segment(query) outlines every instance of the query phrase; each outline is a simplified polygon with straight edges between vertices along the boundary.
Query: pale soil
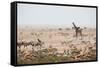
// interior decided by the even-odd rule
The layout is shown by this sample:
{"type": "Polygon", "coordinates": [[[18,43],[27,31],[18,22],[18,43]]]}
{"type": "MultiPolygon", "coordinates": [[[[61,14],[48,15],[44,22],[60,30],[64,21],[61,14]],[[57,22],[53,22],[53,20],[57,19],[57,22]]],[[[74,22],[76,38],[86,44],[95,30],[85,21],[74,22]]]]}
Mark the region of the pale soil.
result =
{"type": "MultiPolygon", "coordinates": [[[[92,46],[95,50],[96,48],[96,30],[91,28],[92,29],[84,29],[83,31],[83,35],[82,40],[80,36],[77,38],[75,37],[75,33],[73,29],[67,29],[69,30],[63,29],[64,30],[52,29],[43,29],[39,30],[33,29],[29,28],[31,29],[27,28],[29,29],[25,28],[22,28],[24,29],[19,28],[18,31],[18,37],[17,35],[18,39],[18,42],[23,41],[28,41],[26,42],[33,41],[37,41],[38,38],[43,42],[45,43],[42,45],[42,48],[48,48],[50,46],[54,47],[52,48],[57,48],[58,52],[62,53],[64,50],[70,50],[71,46],[75,46],[77,49],[81,49],[83,50],[87,47],[92,46]]],[[[27,49],[31,50],[32,47],[30,46],[29,45],[27,49]]],[[[37,49],[35,46],[34,49],[37,49]]],[[[22,48],[23,50],[23,47],[22,48]]]]}

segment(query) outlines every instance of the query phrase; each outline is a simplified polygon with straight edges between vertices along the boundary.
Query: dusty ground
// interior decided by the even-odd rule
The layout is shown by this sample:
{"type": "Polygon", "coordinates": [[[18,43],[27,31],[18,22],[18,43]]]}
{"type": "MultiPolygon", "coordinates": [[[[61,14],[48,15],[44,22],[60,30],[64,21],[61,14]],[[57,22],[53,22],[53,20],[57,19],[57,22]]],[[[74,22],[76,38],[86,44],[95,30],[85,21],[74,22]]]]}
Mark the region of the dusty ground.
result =
{"type": "MultiPolygon", "coordinates": [[[[37,54],[34,54],[40,51],[43,55],[47,54],[47,55],[51,54],[56,55],[56,57],[57,59],[60,55],[61,59],[62,57],[66,58],[66,57],[70,59],[67,61],[67,59],[63,62],[73,61],[78,61],[91,60],[95,60],[96,58],[96,30],[95,28],[91,28],[83,29],[83,34],[82,39],[79,35],[77,39],[75,36],[75,33],[73,29],[69,28],[61,28],[63,29],[55,28],[56,29],[52,28],[39,29],[25,28],[18,28],[18,33],[17,35],[18,39],[18,43],[24,41],[24,42],[26,41],[27,43],[31,41],[36,42],[38,42],[37,39],[41,40],[44,43],[40,46],[35,46],[29,45],[26,47],[25,47],[22,45],[19,49],[19,47],[17,48],[18,52],[17,51],[18,58],[16,59],[22,59],[17,61],[19,62],[17,63],[21,64],[25,64],[25,63],[27,64],[42,63],[43,60],[40,61],[42,62],[34,61],[34,60],[32,56],[37,54]],[[47,50],[48,52],[49,53],[44,52],[43,54],[42,52],[43,50],[47,50]],[[26,63],[26,59],[30,59],[28,63],[26,63]],[[19,54],[26,55],[22,57],[20,56],[19,55],[19,54]],[[28,58],[26,56],[28,53],[28,58]]],[[[62,60],[54,60],[55,63],[55,61],[58,62],[62,62],[64,61],[62,60]]],[[[48,61],[47,63],[50,63],[49,60],[46,61],[48,61]]],[[[37,59],[39,59],[38,57],[37,59]]],[[[45,63],[47,62],[43,62],[45,63]]]]}

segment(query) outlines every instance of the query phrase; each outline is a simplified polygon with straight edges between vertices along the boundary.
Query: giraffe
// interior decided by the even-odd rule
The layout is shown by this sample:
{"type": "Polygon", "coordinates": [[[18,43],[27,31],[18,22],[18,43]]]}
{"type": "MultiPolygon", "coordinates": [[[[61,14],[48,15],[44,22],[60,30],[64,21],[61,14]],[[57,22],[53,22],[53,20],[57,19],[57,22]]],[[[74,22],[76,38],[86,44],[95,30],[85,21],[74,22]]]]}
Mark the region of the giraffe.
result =
{"type": "Polygon", "coordinates": [[[72,23],[73,24],[76,34],[76,36],[77,38],[79,33],[80,35],[82,40],[82,29],[81,28],[76,26],[74,22],[72,23]]]}

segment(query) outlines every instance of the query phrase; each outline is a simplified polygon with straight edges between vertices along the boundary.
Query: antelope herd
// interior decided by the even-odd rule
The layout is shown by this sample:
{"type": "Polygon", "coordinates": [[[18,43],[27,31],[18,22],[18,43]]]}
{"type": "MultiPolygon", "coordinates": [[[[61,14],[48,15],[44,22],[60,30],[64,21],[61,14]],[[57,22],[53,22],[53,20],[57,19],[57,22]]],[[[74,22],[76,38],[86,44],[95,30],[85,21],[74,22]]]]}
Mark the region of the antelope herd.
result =
{"type": "Polygon", "coordinates": [[[29,29],[29,30],[25,28],[24,29],[24,30],[20,28],[18,32],[19,32],[18,35],[17,49],[17,53],[18,63],[20,64],[31,63],[29,64],[42,63],[57,62],[61,62],[65,61],[63,62],[72,61],[76,61],[91,60],[95,60],[96,58],[96,30],[95,28],[91,29],[85,27],[85,28],[86,29],[82,30],[73,23],[75,32],[73,30],[69,28],[65,28],[65,31],[64,28],[60,28],[52,30],[51,29],[37,30],[29,29]],[[77,35],[79,34],[80,36],[77,35]],[[81,36],[81,40],[80,38],[81,36]],[[63,60],[64,59],[66,60],[63,60]]]}
{"type": "Polygon", "coordinates": [[[30,45],[33,47],[37,47],[38,46],[43,47],[41,46],[45,43],[40,40],[38,39],[37,38],[38,42],[30,41],[31,42],[22,41],[18,42],[17,45],[20,49],[22,45],[23,46],[26,47],[30,45]]]}

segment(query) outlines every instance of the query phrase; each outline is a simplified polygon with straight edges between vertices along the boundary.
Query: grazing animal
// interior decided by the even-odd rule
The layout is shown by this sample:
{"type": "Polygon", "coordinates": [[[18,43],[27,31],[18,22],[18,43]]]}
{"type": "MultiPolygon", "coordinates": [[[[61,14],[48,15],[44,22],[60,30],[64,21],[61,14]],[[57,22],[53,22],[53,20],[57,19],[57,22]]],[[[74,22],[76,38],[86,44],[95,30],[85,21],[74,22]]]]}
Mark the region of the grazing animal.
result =
{"type": "Polygon", "coordinates": [[[81,28],[76,26],[73,21],[72,25],[73,24],[76,34],[76,36],[77,38],[79,33],[80,35],[82,40],[82,29],[81,28]]]}
{"type": "Polygon", "coordinates": [[[32,41],[28,42],[24,41],[18,42],[17,45],[19,48],[20,50],[21,46],[24,46],[24,48],[30,45],[32,46],[32,50],[34,46],[35,47],[40,46],[40,49],[44,43],[45,42],[43,42],[39,39],[37,39],[37,42],[32,41]]]}
{"type": "Polygon", "coordinates": [[[18,42],[17,45],[20,49],[22,45],[23,47],[24,45],[24,48],[28,46],[29,45],[31,44],[24,41],[21,42],[18,42]]]}
{"type": "Polygon", "coordinates": [[[39,39],[36,40],[39,41],[35,44],[33,45],[36,46],[40,46],[40,47],[45,43],[43,42],[39,39]]]}
{"type": "Polygon", "coordinates": [[[24,42],[22,41],[20,42],[18,42],[17,45],[20,49],[23,44],[24,46],[24,42]]]}

